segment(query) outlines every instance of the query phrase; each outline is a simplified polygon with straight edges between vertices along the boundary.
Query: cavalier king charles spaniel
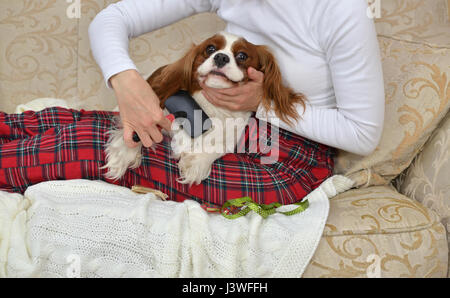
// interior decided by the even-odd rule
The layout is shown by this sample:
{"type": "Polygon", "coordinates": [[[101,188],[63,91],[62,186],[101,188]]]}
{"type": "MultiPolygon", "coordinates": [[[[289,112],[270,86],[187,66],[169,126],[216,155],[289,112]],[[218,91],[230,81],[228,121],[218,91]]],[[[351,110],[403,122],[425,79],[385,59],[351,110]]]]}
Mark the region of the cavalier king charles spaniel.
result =
{"type": "MultiPolygon", "coordinates": [[[[245,128],[252,113],[244,111],[233,111],[215,106],[204,97],[201,92],[200,82],[211,88],[228,88],[244,84],[248,81],[248,68],[252,67],[257,70],[264,73],[262,106],[267,109],[273,109],[278,117],[288,123],[300,117],[294,105],[299,103],[304,106],[305,96],[283,85],[280,71],[274,57],[265,46],[255,45],[238,36],[225,32],[221,32],[194,46],[181,59],[169,65],[164,66],[155,71],[147,80],[160,100],[162,109],[166,99],[173,94],[180,90],[186,90],[195,100],[212,121],[212,127],[202,135],[193,139],[174,120],[170,134],[172,137],[171,146],[173,153],[173,158],[179,159],[178,165],[180,173],[179,182],[191,185],[200,183],[209,176],[212,164],[224,155],[233,152],[245,128]]],[[[128,148],[123,141],[123,129],[117,128],[109,132],[109,137],[106,147],[106,164],[103,168],[107,169],[106,177],[115,180],[120,179],[128,168],[135,168],[140,166],[142,144],[134,148],[128,148]]]]}

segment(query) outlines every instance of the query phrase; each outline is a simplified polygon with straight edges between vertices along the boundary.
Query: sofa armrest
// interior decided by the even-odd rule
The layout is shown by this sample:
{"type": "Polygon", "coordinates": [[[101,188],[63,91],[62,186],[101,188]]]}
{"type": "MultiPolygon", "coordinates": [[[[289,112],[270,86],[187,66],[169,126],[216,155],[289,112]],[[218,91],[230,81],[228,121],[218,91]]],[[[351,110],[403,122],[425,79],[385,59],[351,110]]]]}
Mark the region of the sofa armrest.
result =
{"type": "Polygon", "coordinates": [[[447,230],[447,238],[450,247],[450,156],[450,111],[430,138],[421,153],[417,155],[411,166],[407,169],[399,180],[397,186],[400,192],[405,195],[420,202],[434,211],[440,216],[442,222],[447,230]]]}
{"type": "Polygon", "coordinates": [[[401,193],[414,199],[420,202],[434,210],[440,215],[442,220],[447,220],[450,224],[450,129],[450,111],[446,116],[427,142],[422,151],[415,159],[409,168],[405,171],[398,188],[401,193]]]}
{"type": "Polygon", "coordinates": [[[447,7],[448,21],[450,21],[450,0],[447,0],[447,7]]]}

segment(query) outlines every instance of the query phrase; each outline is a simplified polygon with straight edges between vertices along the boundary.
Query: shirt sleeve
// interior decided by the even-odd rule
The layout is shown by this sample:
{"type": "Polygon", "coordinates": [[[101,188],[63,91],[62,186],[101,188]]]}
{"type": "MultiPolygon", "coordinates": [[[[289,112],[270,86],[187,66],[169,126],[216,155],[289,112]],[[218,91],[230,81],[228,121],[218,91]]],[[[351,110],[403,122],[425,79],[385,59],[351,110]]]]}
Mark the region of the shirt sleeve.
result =
{"type": "Polygon", "coordinates": [[[203,12],[211,11],[213,7],[210,0],[125,0],[110,5],[99,13],[97,15],[91,23],[89,27],[89,35],[93,56],[103,73],[107,86],[111,88],[109,80],[113,75],[126,70],[137,68],[129,56],[128,48],[130,39],[173,23],[177,21],[195,14],[203,12]]]}
{"type": "Polygon", "coordinates": [[[380,140],[383,127],[385,102],[384,85],[379,46],[373,20],[367,16],[367,1],[355,0],[347,0],[345,1],[327,1],[328,5],[321,16],[314,25],[317,31],[319,43],[325,54],[332,78],[336,102],[336,108],[323,108],[307,103],[305,110],[299,105],[298,110],[302,118],[293,125],[289,125],[276,118],[274,111],[266,111],[260,106],[257,112],[256,117],[273,123],[274,118],[278,123],[280,127],[318,142],[359,155],[368,155],[374,151],[380,140]]]}

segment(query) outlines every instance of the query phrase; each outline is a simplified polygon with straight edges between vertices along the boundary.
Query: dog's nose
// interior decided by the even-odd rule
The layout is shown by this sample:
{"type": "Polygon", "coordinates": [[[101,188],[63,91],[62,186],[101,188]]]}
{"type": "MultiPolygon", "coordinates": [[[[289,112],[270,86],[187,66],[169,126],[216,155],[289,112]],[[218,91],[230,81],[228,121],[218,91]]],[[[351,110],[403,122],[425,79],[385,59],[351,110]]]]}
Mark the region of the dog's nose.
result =
{"type": "Polygon", "coordinates": [[[218,68],[221,68],[231,61],[228,55],[221,53],[219,53],[215,55],[214,60],[215,63],[218,68]]]}

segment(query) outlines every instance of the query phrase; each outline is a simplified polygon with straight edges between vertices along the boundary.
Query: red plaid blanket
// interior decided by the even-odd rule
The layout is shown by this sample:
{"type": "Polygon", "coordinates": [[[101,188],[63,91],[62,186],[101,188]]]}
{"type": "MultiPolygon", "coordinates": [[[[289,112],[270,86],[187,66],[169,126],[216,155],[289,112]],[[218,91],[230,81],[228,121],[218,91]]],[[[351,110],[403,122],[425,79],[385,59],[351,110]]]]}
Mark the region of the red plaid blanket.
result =
{"type": "Polygon", "coordinates": [[[228,200],[243,197],[251,197],[257,204],[269,204],[275,202],[286,204],[297,202],[332,175],[334,149],[311,141],[282,129],[277,129],[276,139],[271,125],[259,125],[248,128],[237,150],[244,153],[227,154],[213,164],[210,176],[199,185],[190,186],[178,183],[179,174],[176,160],[170,158],[170,142],[167,136],[162,143],[156,145],[155,150],[144,148],[142,164],[138,169],[129,169],[120,181],[110,181],[104,177],[106,170],[99,169],[105,164],[104,146],[107,140],[107,131],[113,127],[113,112],[76,110],[55,107],[36,112],[28,111],[21,114],[7,114],[0,111],[0,190],[23,193],[30,185],[49,180],[81,179],[102,180],[127,187],[140,185],[160,190],[168,195],[171,200],[180,201],[187,199],[194,199],[205,206],[220,207],[228,200]],[[277,157],[271,164],[263,160],[272,155],[277,157]],[[267,145],[273,149],[268,152],[263,147],[267,145]],[[256,138],[258,146],[254,146],[256,138]]]}

